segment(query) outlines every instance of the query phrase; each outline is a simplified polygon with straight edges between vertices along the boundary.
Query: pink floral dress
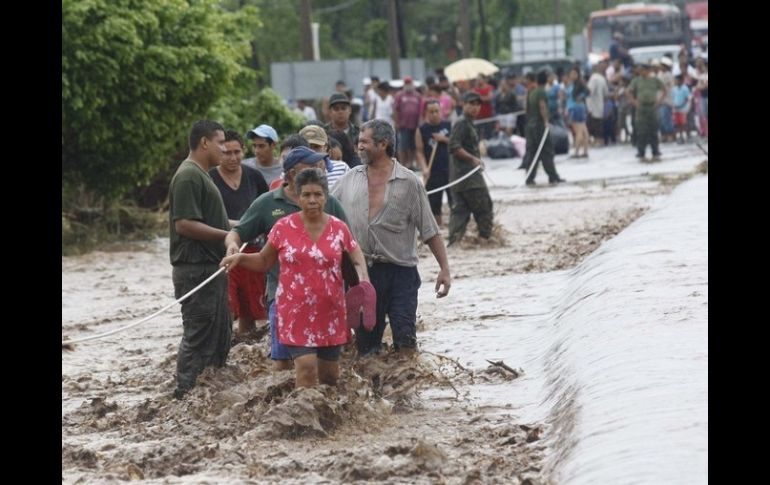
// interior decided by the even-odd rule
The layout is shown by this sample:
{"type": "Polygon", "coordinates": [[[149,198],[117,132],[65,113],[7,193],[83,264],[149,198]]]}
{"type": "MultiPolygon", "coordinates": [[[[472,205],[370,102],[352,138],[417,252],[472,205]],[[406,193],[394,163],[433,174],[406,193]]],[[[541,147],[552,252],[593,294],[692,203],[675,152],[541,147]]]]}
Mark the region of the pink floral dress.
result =
{"type": "Polygon", "coordinates": [[[331,214],[317,242],[312,241],[301,220],[301,213],[297,212],[282,218],[274,225],[267,239],[277,249],[280,266],[279,282],[276,293],[277,326],[278,340],[285,345],[312,347],[326,347],[346,344],[350,339],[350,332],[346,323],[346,311],[341,266],[342,250],[350,252],[358,247],[347,225],[331,214]]]}

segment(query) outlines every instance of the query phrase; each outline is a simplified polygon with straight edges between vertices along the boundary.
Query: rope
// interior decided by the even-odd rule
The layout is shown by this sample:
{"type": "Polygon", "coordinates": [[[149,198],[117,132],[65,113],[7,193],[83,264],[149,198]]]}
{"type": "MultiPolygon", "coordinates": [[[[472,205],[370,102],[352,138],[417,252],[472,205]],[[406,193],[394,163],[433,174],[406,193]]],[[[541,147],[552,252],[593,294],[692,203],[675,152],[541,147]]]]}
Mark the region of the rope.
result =
{"type": "Polygon", "coordinates": [[[478,165],[468,173],[454,181],[444,186],[437,188],[431,190],[427,192],[427,195],[430,195],[434,193],[440,192],[464,180],[472,175],[477,171],[482,168],[482,165],[478,165]]]}
{"type": "MultiPolygon", "coordinates": [[[[189,292],[173,302],[150,315],[136,322],[123,327],[100,334],[71,340],[62,340],[62,345],[67,345],[102,338],[137,326],[151,319],[169,309],[174,305],[183,301],[199,290],[227,268],[222,267],[200,284],[189,292]]],[[[238,252],[242,252],[247,243],[243,243],[238,252]]]]}
{"type": "MultiPolygon", "coordinates": [[[[541,138],[539,146],[534,157],[530,163],[530,166],[525,175],[524,179],[525,183],[529,176],[539,161],[539,156],[541,152],[550,129],[548,125],[546,125],[543,135],[541,138]]],[[[513,186],[511,190],[515,190],[519,187],[521,187],[522,183],[518,183],[520,184],[513,186]]]]}
{"type": "MultiPolygon", "coordinates": [[[[539,161],[539,157],[550,129],[548,125],[546,125],[543,135],[536,153],[524,178],[525,182],[535,167],[535,166],[539,161]]],[[[460,178],[444,186],[428,191],[427,195],[439,192],[459,183],[472,175],[477,171],[482,168],[483,165],[479,165],[460,178]]],[[[521,186],[521,183],[512,187],[512,190],[521,186]]],[[[487,175],[488,179],[491,183],[491,178],[487,175]]]]}
{"type": "Polygon", "coordinates": [[[500,119],[505,116],[511,115],[515,115],[517,116],[521,114],[524,114],[526,112],[524,110],[520,110],[520,111],[498,115],[492,117],[481,119],[477,119],[472,122],[475,124],[479,124],[500,119]]]}

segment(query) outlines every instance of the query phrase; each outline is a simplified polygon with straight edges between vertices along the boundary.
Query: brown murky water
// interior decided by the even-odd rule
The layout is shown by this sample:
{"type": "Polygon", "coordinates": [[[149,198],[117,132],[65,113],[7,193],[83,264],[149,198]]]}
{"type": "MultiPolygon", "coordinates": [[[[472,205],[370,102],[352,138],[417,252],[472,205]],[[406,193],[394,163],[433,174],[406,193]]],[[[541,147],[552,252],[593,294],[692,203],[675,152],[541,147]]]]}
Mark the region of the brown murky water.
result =
{"type": "MultiPolygon", "coordinates": [[[[542,463],[549,450],[543,443],[549,428],[543,423],[520,422],[511,406],[479,407],[466,398],[477,384],[515,390],[518,365],[515,361],[476,370],[429,351],[409,358],[392,354],[356,362],[351,352],[343,354],[340,386],[295,391],[292,372],[270,372],[266,341],[246,341],[233,346],[225,369],[206,369],[195,388],[183,402],[171,398],[177,346],[182,332],[177,307],[169,312],[127,332],[77,345],[73,352],[62,352],[62,472],[64,483],[138,479],[160,483],[437,483],[466,484],[489,483],[551,483],[542,463]]],[[[454,279],[468,279],[515,273],[544,272],[572,267],[644,212],[653,196],[669,191],[672,187],[646,184],[551,198],[546,191],[534,200],[496,202],[496,230],[491,242],[477,242],[472,222],[464,242],[448,251],[454,279]]],[[[119,328],[168,304],[173,293],[165,239],[132,250],[104,251],[62,260],[62,335],[74,338],[119,328]]],[[[421,302],[419,331],[441,325],[472,325],[472,317],[450,318],[439,299],[421,302]]],[[[433,285],[438,268],[428,249],[422,246],[420,271],[425,285],[433,285]]],[[[469,308],[474,305],[472,295],[451,295],[469,308]]]]}

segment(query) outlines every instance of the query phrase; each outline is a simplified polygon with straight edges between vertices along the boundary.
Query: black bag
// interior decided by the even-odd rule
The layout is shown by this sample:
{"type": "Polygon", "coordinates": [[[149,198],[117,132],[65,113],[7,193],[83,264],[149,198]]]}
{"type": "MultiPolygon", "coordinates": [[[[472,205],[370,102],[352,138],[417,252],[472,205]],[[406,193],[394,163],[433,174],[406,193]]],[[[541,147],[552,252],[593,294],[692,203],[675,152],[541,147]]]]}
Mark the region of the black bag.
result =
{"type": "Polygon", "coordinates": [[[553,144],[554,150],[554,154],[559,155],[569,153],[569,138],[567,129],[559,125],[550,125],[549,136],[553,144]]]}
{"type": "Polygon", "coordinates": [[[487,156],[493,159],[513,158],[519,156],[513,144],[508,136],[503,131],[499,131],[496,136],[486,141],[487,156]]]}

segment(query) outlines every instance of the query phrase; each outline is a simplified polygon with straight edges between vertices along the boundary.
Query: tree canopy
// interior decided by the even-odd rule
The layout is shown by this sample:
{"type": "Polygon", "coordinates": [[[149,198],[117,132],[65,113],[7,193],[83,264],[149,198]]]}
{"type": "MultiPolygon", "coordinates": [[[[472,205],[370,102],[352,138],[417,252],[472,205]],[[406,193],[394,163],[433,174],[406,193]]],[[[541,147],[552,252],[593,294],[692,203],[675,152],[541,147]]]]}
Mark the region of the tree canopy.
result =
{"type": "Polygon", "coordinates": [[[237,78],[245,68],[240,62],[250,54],[250,33],[257,17],[244,11],[234,13],[223,10],[212,0],[62,0],[62,174],[64,183],[81,184],[101,195],[113,198],[150,179],[185,140],[190,126],[197,119],[204,118],[212,106],[232,89],[237,78]]]}

